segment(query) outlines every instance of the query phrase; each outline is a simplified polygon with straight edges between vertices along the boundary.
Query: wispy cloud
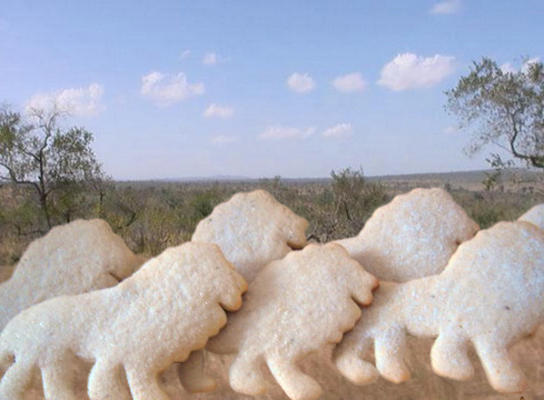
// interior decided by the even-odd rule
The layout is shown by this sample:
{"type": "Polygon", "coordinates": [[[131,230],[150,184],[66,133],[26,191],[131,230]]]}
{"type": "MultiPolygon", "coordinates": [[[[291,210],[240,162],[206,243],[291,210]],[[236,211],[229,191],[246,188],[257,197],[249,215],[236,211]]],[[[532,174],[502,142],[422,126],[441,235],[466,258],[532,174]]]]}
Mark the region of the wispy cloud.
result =
{"type": "Polygon", "coordinates": [[[363,79],[361,73],[351,73],[345,75],[339,76],[334,79],[332,83],[333,85],[338,91],[346,93],[358,92],[363,91],[366,86],[366,82],[363,79]]]}
{"type": "Polygon", "coordinates": [[[93,83],[85,88],[70,88],[48,93],[39,93],[32,96],[27,103],[26,108],[27,112],[34,110],[39,110],[50,111],[55,110],[67,113],[74,116],[95,116],[106,108],[101,104],[101,99],[104,92],[103,86],[97,83],[93,83]]]}
{"type": "Polygon", "coordinates": [[[287,82],[288,87],[293,91],[299,93],[307,93],[311,91],[315,88],[315,83],[312,77],[307,73],[293,73],[288,77],[287,82]]]}
{"type": "Polygon", "coordinates": [[[221,106],[213,103],[208,106],[206,110],[204,111],[203,116],[207,118],[227,118],[231,117],[234,113],[234,109],[232,107],[226,106],[221,106]]]}
{"type": "Polygon", "coordinates": [[[524,60],[520,67],[516,67],[513,63],[509,62],[506,62],[500,65],[500,69],[501,69],[503,73],[516,73],[520,71],[526,74],[529,70],[530,65],[536,63],[540,62],[540,58],[538,57],[534,57],[529,59],[524,60]]]}
{"type": "Polygon", "coordinates": [[[296,139],[303,139],[309,137],[315,133],[315,128],[310,127],[303,129],[278,125],[267,127],[258,137],[263,140],[273,140],[296,139]]]}
{"type": "Polygon", "coordinates": [[[455,134],[459,132],[459,127],[452,125],[450,125],[443,129],[443,133],[447,135],[450,135],[455,134]]]}
{"type": "Polygon", "coordinates": [[[205,54],[202,60],[202,64],[210,66],[215,65],[217,64],[219,60],[217,54],[214,52],[209,52],[205,54]]]}
{"type": "Polygon", "coordinates": [[[191,84],[188,82],[185,74],[181,72],[175,75],[164,74],[159,72],[152,72],[142,77],[141,82],[141,94],[146,97],[150,98],[154,102],[159,105],[169,105],[191,97],[201,95],[206,91],[203,83],[197,83],[191,84]]]}
{"type": "Polygon", "coordinates": [[[418,56],[412,53],[405,53],[397,56],[382,68],[380,77],[378,84],[393,90],[398,91],[419,88],[423,88],[430,87],[440,82],[455,71],[455,58],[450,56],[438,55],[431,57],[424,57],[418,56]]]}
{"type": "Polygon", "coordinates": [[[180,55],[180,58],[181,60],[186,59],[191,56],[191,51],[189,49],[185,49],[187,50],[182,51],[180,55]]]}
{"type": "Polygon", "coordinates": [[[461,7],[461,0],[446,0],[435,4],[434,5],[430,10],[429,12],[432,14],[453,14],[458,13],[461,7]]]}
{"type": "Polygon", "coordinates": [[[352,125],[349,123],[340,123],[338,124],[328,128],[322,132],[322,136],[328,138],[344,138],[352,135],[352,125]]]}
{"type": "Polygon", "coordinates": [[[239,139],[237,136],[219,135],[212,137],[211,142],[212,144],[217,145],[223,145],[233,143],[238,141],[239,139]]]}

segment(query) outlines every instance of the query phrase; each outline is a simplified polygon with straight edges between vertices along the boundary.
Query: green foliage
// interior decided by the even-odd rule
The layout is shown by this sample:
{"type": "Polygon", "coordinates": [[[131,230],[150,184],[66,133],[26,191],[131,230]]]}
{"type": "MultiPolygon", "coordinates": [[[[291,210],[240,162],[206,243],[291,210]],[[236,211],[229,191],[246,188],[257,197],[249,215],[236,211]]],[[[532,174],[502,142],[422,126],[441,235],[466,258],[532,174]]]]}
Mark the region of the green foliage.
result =
{"type": "Polygon", "coordinates": [[[470,154],[476,152],[491,144],[514,158],[506,161],[499,153],[492,153],[488,161],[495,168],[511,167],[517,160],[530,167],[544,169],[544,65],[540,62],[526,63],[524,68],[516,72],[503,72],[495,61],[484,57],[480,62],[474,62],[469,74],[460,78],[456,87],[446,93],[448,100],[446,109],[458,117],[462,128],[472,128],[473,140],[467,149],[470,154]]]}
{"type": "Polygon", "coordinates": [[[387,198],[384,187],[378,183],[368,182],[364,177],[363,169],[353,170],[349,167],[338,172],[331,171],[332,185],[331,183],[335,209],[334,213],[337,221],[342,221],[343,229],[336,233],[343,235],[349,235],[355,231],[358,232],[375,209],[386,202],[387,198]]]}
{"type": "Polygon", "coordinates": [[[75,127],[65,130],[58,125],[59,118],[63,115],[57,111],[34,110],[26,119],[17,113],[5,108],[0,111],[0,181],[10,182],[16,185],[24,185],[33,188],[38,196],[38,201],[49,229],[55,222],[64,222],[71,219],[74,207],[80,203],[82,190],[87,189],[87,182],[93,183],[103,178],[101,167],[97,161],[91,147],[93,135],[83,128],[75,127]],[[60,218],[54,219],[56,213],[60,218]]]}

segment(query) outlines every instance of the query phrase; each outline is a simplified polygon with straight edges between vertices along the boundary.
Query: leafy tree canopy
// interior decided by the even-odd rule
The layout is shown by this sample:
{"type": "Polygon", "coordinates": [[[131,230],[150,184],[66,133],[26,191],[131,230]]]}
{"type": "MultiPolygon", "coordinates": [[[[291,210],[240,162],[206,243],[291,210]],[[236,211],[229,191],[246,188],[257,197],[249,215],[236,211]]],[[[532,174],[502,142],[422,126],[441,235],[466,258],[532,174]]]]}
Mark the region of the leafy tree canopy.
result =
{"type": "Polygon", "coordinates": [[[544,67],[541,61],[526,61],[519,71],[503,71],[496,62],[488,58],[484,58],[480,61],[474,62],[469,74],[460,78],[456,87],[445,93],[448,97],[446,109],[459,118],[461,128],[472,130],[473,140],[467,149],[470,155],[492,144],[511,157],[505,160],[499,153],[491,153],[489,161],[494,168],[508,167],[520,162],[529,167],[544,169],[544,67]]]}

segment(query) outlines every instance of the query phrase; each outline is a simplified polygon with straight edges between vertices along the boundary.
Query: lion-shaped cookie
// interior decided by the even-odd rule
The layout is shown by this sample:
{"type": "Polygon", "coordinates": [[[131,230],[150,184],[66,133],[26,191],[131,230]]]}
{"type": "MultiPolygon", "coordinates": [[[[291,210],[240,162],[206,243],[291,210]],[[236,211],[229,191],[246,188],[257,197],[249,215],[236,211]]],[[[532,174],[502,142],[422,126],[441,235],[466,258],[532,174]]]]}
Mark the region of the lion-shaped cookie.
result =
{"type": "Polygon", "coordinates": [[[248,282],[252,281],[260,269],[270,261],[282,258],[293,249],[300,249],[306,245],[306,239],[305,232],[308,226],[307,220],[297,215],[287,207],[278,202],[271,194],[263,190],[256,190],[248,193],[237,193],[229,200],[216,206],[211,214],[206,218],[199,222],[192,237],[192,242],[205,242],[218,244],[225,256],[248,282]]]}
{"type": "MultiPolygon", "coordinates": [[[[250,283],[264,266],[274,260],[282,258],[293,249],[300,249],[306,245],[306,237],[305,232],[308,226],[307,220],[297,215],[287,207],[280,203],[269,193],[263,190],[257,190],[247,193],[237,193],[229,200],[216,206],[210,216],[200,221],[192,237],[193,242],[210,242],[219,245],[225,256],[234,266],[237,271],[250,283]]],[[[203,373],[204,365],[204,356],[203,351],[194,351],[186,362],[178,365],[178,371],[179,377],[185,389],[191,392],[206,392],[214,390],[216,386],[215,381],[203,373]]]]}
{"type": "Polygon", "coordinates": [[[352,328],[362,312],[357,304],[368,305],[372,300],[372,290],[378,286],[377,280],[363,269],[359,263],[351,258],[341,246],[334,244],[321,245],[311,244],[300,251],[290,252],[285,258],[269,263],[250,285],[244,300],[244,307],[230,318],[225,330],[209,342],[208,347],[214,353],[237,353],[230,370],[230,383],[233,389],[244,394],[255,395],[266,391],[266,381],[260,370],[263,362],[267,364],[275,379],[290,398],[296,400],[316,399],[321,393],[320,385],[312,378],[299,370],[297,362],[310,352],[316,351],[328,343],[336,343],[340,341],[344,332],[352,328]]]}
{"type": "Polygon", "coordinates": [[[448,192],[439,188],[428,189],[418,188],[404,194],[396,196],[391,202],[377,209],[356,237],[335,241],[345,248],[351,256],[357,260],[371,273],[381,280],[403,282],[439,273],[444,269],[450,257],[461,243],[473,237],[480,228],[453,199],[448,192]]]}
{"type": "Polygon", "coordinates": [[[99,219],[92,220],[79,220],[51,229],[49,233],[31,243],[23,254],[10,279],[0,284],[0,332],[9,320],[21,311],[32,305],[53,297],[64,295],[74,295],[117,285],[121,280],[129,276],[144,261],[138,256],[134,255],[119,236],[114,234],[107,222],[99,219]]]}
{"type": "Polygon", "coordinates": [[[0,383],[0,400],[21,400],[35,368],[41,368],[44,392],[47,399],[78,400],[70,385],[72,368],[75,357],[95,361],[88,380],[88,391],[90,399],[129,399],[142,400],[166,400],[170,397],[160,388],[156,377],[173,362],[186,360],[190,351],[204,347],[209,336],[215,335],[226,322],[226,315],[223,308],[233,311],[241,306],[241,295],[247,288],[246,282],[223,256],[218,246],[204,243],[187,243],[167,250],[150,260],[135,274],[115,287],[75,296],[63,296],[40,303],[22,312],[10,321],[0,336],[0,369],[7,369],[0,383]],[[123,369],[127,377],[130,394],[123,380],[123,369]]]}
{"type": "Polygon", "coordinates": [[[544,204],[539,204],[534,206],[521,216],[518,219],[518,221],[523,221],[531,223],[544,230],[544,204]]]}
{"type": "Polygon", "coordinates": [[[381,282],[372,306],[364,310],[361,320],[336,349],[335,362],[340,371],[354,383],[363,384],[371,382],[379,374],[394,382],[406,381],[410,375],[404,361],[406,332],[417,337],[437,337],[431,352],[432,368],[437,374],[457,380],[469,379],[474,371],[467,353],[469,343],[473,344],[485,370],[489,383],[498,392],[518,392],[524,389],[524,375],[509,357],[508,348],[525,336],[534,332],[544,319],[544,231],[527,222],[500,222],[489,229],[480,231],[474,238],[460,245],[441,274],[402,283],[381,282]],[[377,368],[361,359],[370,349],[373,343],[377,368]]]}

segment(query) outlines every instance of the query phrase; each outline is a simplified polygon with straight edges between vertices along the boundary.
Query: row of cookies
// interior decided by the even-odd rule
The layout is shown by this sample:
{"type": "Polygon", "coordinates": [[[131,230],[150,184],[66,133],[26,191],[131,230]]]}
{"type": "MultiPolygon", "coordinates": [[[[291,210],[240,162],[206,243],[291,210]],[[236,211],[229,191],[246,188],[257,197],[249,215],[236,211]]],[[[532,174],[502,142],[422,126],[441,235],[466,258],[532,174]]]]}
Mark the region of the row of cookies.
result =
{"type": "MultiPolygon", "coordinates": [[[[544,234],[537,226],[544,210],[543,206],[537,206],[519,219],[531,222],[502,222],[490,229],[478,232],[478,227],[444,190],[436,189],[417,189],[405,195],[398,196],[389,204],[377,210],[357,237],[337,242],[347,249],[352,257],[383,281],[372,306],[363,310],[362,317],[353,331],[349,333],[335,353],[335,365],[352,383],[363,384],[371,382],[380,374],[393,382],[407,381],[409,372],[404,362],[406,332],[419,337],[438,337],[431,352],[432,367],[436,373],[454,379],[467,379],[474,373],[466,349],[471,341],[475,346],[491,385],[500,392],[518,392],[524,389],[523,375],[508,356],[508,348],[519,339],[533,332],[544,320],[543,309],[539,303],[544,293],[544,234]],[[376,368],[361,359],[374,345],[376,368]]],[[[261,316],[244,316],[248,313],[260,314],[247,307],[230,319],[226,329],[209,343],[208,348],[219,353],[239,352],[231,366],[229,382],[238,392],[255,395],[264,391],[264,380],[257,361],[264,362],[290,398],[316,398],[319,392],[318,384],[292,367],[289,374],[274,373],[275,360],[261,350],[252,357],[246,355],[255,352],[234,343],[246,341],[257,334],[261,316]]],[[[247,298],[254,300],[263,290],[262,285],[250,283],[247,298]]],[[[300,344],[300,352],[292,361],[293,366],[311,349],[300,344]]],[[[300,316],[297,322],[315,324],[300,316]]],[[[266,347],[263,338],[255,348],[266,347]]],[[[269,300],[256,309],[265,310],[269,300]]],[[[292,322],[298,333],[302,330],[298,324],[292,322]]],[[[324,345],[323,339],[311,351],[324,345]]],[[[317,300],[315,307],[323,307],[317,300]]]]}
{"type": "MultiPolygon", "coordinates": [[[[360,313],[349,298],[354,297],[364,304],[370,301],[370,291],[377,282],[351,260],[343,249],[333,245],[322,246],[310,245],[301,252],[290,253],[285,259],[268,265],[268,261],[282,257],[293,248],[304,247],[307,222],[276,202],[269,194],[259,191],[234,196],[230,201],[216,208],[210,217],[201,222],[193,237],[194,241],[217,242],[231,263],[251,282],[242,312],[233,316],[226,330],[210,343],[211,350],[222,352],[238,351],[238,356],[231,369],[231,385],[242,392],[256,394],[264,390],[264,379],[260,376],[258,363],[265,360],[276,379],[291,398],[315,398],[321,392],[316,382],[298,370],[295,363],[308,352],[317,349],[325,342],[339,342],[343,332],[352,328],[360,313]]],[[[393,202],[377,211],[357,238],[340,242],[355,257],[382,279],[392,274],[396,280],[411,279],[435,273],[443,267],[457,246],[475,233],[477,227],[444,191],[435,190],[417,190],[407,195],[397,197],[393,202]]],[[[189,364],[179,370],[186,387],[196,390],[210,388],[210,381],[198,376],[189,364]]],[[[110,365],[96,385],[100,386],[120,372],[110,365]]],[[[340,370],[347,371],[351,367],[344,357],[338,357],[340,370]]],[[[366,321],[365,314],[375,307],[364,310],[360,324],[366,321]]],[[[148,381],[145,386],[148,394],[153,386],[148,381]]],[[[148,280],[156,279],[154,273],[147,273],[148,280]]],[[[395,341],[388,351],[396,352],[395,341]]],[[[146,264],[142,270],[156,270],[146,264]]],[[[157,390],[153,398],[162,398],[157,390]]],[[[132,395],[136,397],[135,390],[131,384],[132,395]]],[[[116,276],[115,272],[108,271],[109,276],[116,276]]]]}

